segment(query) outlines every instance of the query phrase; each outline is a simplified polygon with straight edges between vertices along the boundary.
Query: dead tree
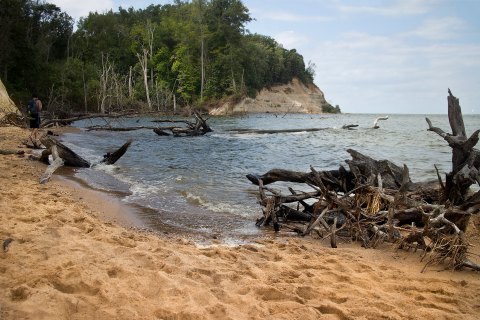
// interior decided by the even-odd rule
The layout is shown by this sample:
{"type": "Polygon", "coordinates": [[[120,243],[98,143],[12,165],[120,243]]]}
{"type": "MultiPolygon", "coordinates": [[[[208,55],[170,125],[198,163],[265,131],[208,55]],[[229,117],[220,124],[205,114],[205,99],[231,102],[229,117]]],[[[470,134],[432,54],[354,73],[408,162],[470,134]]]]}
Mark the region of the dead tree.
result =
{"type": "MultiPolygon", "coordinates": [[[[207,119],[205,119],[201,116],[199,112],[194,110],[193,114],[195,118],[195,122],[187,121],[179,121],[185,123],[185,127],[172,126],[166,127],[159,127],[152,130],[157,134],[161,136],[166,136],[171,135],[166,131],[170,131],[172,135],[176,137],[185,136],[196,136],[205,135],[205,134],[213,131],[207,123],[207,119]]],[[[165,122],[180,122],[178,121],[172,121],[166,120],[165,122]]]]}
{"type": "Polygon", "coordinates": [[[297,233],[302,236],[315,234],[323,238],[330,238],[331,246],[336,248],[338,236],[360,241],[364,247],[374,247],[383,242],[393,242],[400,248],[408,250],[423,250],[423,257],[427,259],[425,268],[434,263],[444,263],[455,269],[466,267],[480,271],[480,266],[469,260],[468,245],[464,235],[471,215],[480,213],[480,191],[470,195],[469,188],[473,183],[480,183],[480,154],[474,147],[478,140],[479,129],[467,139],[458,100],[449,92],[449,116],[452,134],[448,134],[432,125],[428,119],[429,130],[437,133],[443,137],[453,149],[452,162],[452,171],[447,176],[445,185],[442,180],[417,183],[411,181],[407,165],[400,167],[387,160],[375,160],[354,150],[347,150],[352,158],[346,161],[348,169],[340,165],[339,170],[319,171],[312,167],[310,172],[297,172],[279,169],[273,169],[262,175],[248,174],[247,178],[253,183],[259,186],[259,202],[263,209],[263,216],[257,220],[257,226],[272,225],[276,232],[283,228],[297,233]],[[289,188],[290,194],[285,194],[266,186],[278,181],[298,183],[311,187],[312,191],[299,191],[289,188]]]}
{"type": "MultiPolygon", "coordinates": [[[[41,184],[48,182],[52,174],[59,168],[64,165],[67,166],[79,168],[88,168],[94,166],[90,162],[84,159],[68,147],[53,137],[48,135],[41,138],[42,143],[47,147],[38,160],[49,164],[48,156],[52,155],[53,160],[40,179],[41,184]]],[[[127,142],[114,152],[107,152],[103,157],[104,159],[100,162],[111,165],[118,161],[125,153],[128,149],[132,142],[132,140],[128,140],[127,142]]]]}
{"type": "Polygon", "coordinates": [[[429,128],[428,130],[436,133],[442,137],[449,145],[452,149],[452,171],[447,174],[443,192],[445,200],[449,200],[452,204],[457,205],[464,203],[470,203],[470,199],[479,199],[478,195],[469,196],[467,192],[472,184],[476,183],[480,184],[480,152],[474,148],[478,141],[480,130],[476,130],[468,139],[467,137],[458,98],[454,97],[449,88],[448,105],[448,114],[450,125],[452,132],[451,134],[445,132],[441,129],[433,126],[430,120],[426,118],[429,128]]]}
{"type": "Polygon", "coordinates": [[[374,129],[378,129],[379,127],[378,122],[381,120],[388,120],[389,118],[389,116],[385,116],[383,117],[379,117],[375,119],[374,123],[372,128],[374,129]]]}

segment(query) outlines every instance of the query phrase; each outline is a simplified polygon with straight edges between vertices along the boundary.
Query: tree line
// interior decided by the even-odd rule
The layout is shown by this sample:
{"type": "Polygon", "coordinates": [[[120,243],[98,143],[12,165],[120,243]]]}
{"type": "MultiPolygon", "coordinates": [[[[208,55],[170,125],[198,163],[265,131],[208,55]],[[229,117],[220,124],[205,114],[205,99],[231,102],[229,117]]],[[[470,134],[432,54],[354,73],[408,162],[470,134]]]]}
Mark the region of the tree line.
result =
{"type": "Polygon", "coordinates": [[[81,18],[75,29],[73,19],[56,5],[41,1],[23,0],[0,0],[0,76],[14,99],[23,104],[32,92],[39,94],[49,110],[60,112],[80,111],[105,113],[122,110],[171,110],[175,106],[194,106],[214,104],[228,97],[254,96],[261,88],[289,82],[295,76],[308,85],[313,82],[314,64],[306,66],[303,58],[295,49],[287,50],[270,37],[249,32],[245,26],[252,20],[248,8],[239,0],[209,0],[175,1],[171,4],[151,5],[144,9],[122,8],[102,13],[91,13],[86,17],[81,18]]]}

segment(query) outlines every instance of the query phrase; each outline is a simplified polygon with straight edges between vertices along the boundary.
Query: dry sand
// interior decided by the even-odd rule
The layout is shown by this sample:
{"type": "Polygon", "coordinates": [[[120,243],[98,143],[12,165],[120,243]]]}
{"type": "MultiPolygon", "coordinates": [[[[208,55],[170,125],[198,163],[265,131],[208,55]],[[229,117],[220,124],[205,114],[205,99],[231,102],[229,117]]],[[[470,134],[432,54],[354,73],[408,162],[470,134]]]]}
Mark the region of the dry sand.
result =
{"type": "MultiPolygon", "coordinates": [[[[95,211],[73,195],[74,190],[57,179],[43,186],[37,182],[45,166],[15,155],[0,156],[0,240],[13,239],[7,252],[0,251],[0,319],[480,319],[480,274],[469,271],[455,272],[432,268],[425,273],[420,272],[423,266],[418,254],[397,252],[388,246],[375,250],[366,250],[355,244],[340,244],[340,248],[332,249],[316,240],[268,236],[243,246],[230,247],[217,243],[207,247],[200,247],[178,236],[159,236],[129,229],[105,220],[102,210],[95,211]]],[[[0,128],[0,149],[15,148],[27,131],[15,128],[0,128]]]]}

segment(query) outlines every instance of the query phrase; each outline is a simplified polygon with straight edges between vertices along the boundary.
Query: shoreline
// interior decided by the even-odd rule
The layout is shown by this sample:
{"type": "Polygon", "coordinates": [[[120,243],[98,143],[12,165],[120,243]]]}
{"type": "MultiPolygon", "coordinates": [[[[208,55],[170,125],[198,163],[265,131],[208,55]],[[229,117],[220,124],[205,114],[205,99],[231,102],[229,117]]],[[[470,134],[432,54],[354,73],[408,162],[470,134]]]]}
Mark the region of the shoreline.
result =
{"type": "Polygon", "coordinates": [[[114,223],[126,228],[133,228],[142,229],[146,228],[145,224],[138,216],[138,209],[132,205],[122,202],[121,195],[116,195],[106,191],[94,189],[81,180],[70,175],[57,174],[52,177],[52,181],[57,182],[70,190],[75,200],[85,203],[91,210],[99,213],[99,218],[105,221],[114,223]]]}
{"type": "MultiPolygon", "coordinates": [[[[216,239],[204,246],[176,233],[156,234],[121,226],[118,221],[105,219],[102,211],[88,206],[90,196],[72,192],[58,177],[42,186],[37,181],[45,169],[45,165],[14,155],[0,156],[0,240],[13,239],[6,252],[0,251],[0,306],[0,319],[289,319],[417,319],[430,318],[453,319],[478,319],[480,315],[478,296],[480,281],[478,272],[466,271],[453,272],[438,266],[429,268],[426,273],[419,273],[424,265],[419,254],[396,250],[389,244],[377,249],[363,249],[356,243],[340,243],[336,250],[315,239],[280,236],[272,234],[245,245],[230,246],[216,239]]],[[[21,136],[29,134],[26,130],[4,126],[0,131],[0,149],[16,149],[21,136]]],[[[476,254],[480,240],[473,236],[476,254]]],[[[107,201],[101,205],[110,210],[111,202],[107,201]]],[[[101,200],[102,196],[93,191],[93,198],[101,200]]],[[[112,213],[119,213],[122,208],[115,208],[112,213]]]]}

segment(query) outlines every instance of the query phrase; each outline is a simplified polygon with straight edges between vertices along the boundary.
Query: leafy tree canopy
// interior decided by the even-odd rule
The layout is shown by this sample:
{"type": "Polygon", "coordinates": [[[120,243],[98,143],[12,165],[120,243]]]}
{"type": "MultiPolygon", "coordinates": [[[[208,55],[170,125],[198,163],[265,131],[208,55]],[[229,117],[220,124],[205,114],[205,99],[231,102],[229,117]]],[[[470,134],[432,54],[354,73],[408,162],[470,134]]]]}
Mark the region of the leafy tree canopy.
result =
{"type": "Polygon", "coordinates": [[[144,9],[120,8],[116,12],[92,13],[80,20],[74,32],[72,18],[55,6],[46,2],[26,0],[0,0],[0,75],[17,101],[25,101],[29,92],[38,92],[52,109],[64,109],[108,112],[113,110],[146,106],[160,110],[171,108],[174,99],[179,105],[196,105],[217,100],[232,95],[255,95],[261,88],[288,82],[295,76],[305,83],[313,83],[314,69],[312,65],[306,67],[302,56],[295,50],[287,50],[270,37],[249,33],[245,26],[252,20],[248,8],[239,0],[209,0],[175,1],[171,4],[161,5],[151,5],[144,9]]]}

